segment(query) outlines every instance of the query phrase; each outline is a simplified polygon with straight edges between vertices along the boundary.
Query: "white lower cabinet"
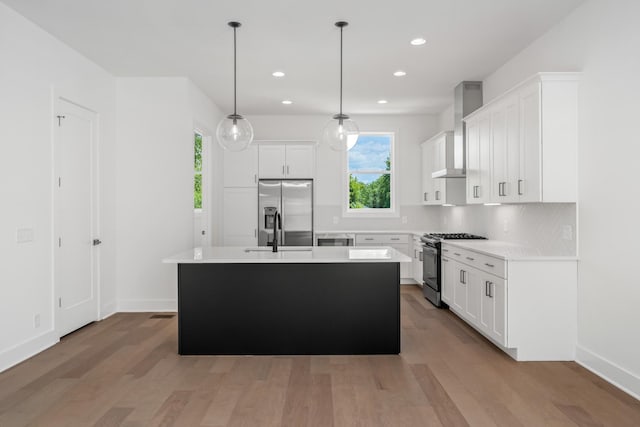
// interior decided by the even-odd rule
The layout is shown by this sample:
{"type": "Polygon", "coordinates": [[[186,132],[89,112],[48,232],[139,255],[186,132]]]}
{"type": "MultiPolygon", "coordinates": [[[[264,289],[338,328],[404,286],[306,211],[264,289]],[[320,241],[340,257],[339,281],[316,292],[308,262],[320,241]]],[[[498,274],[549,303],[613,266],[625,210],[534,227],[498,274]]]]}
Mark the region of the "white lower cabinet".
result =
{"type": "Polygon", "coordinates": [[[442,268],[442,300],[449,305],[450,310],[476,329],[516,360],[575,360],[576,328],[577,259],[569,257],[521,257],[511,260],[505,260],[458,246],[444,243],[443,247],[442,268]]]}
{"type": "Polygon", "coordinates": [[[415,238],[414,236],[413,243],[413,248],[412,273],[412,277],[417,284],[422,284],[423,280],[423,260],[422,245],[419,237],[415,238]]]}

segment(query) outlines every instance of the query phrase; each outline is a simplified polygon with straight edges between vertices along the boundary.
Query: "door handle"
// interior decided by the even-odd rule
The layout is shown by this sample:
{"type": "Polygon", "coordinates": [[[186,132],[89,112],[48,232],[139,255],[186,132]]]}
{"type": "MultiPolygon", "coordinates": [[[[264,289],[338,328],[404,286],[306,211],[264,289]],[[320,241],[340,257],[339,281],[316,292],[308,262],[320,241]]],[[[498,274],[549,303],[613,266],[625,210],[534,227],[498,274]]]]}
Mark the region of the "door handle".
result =
{"type": "Polygon", "coordinates": [[[100,239],[93,239],[93,246],[97,246],[101,244],[102,243],[100,239]]]}
{"type": "Polygon", "coordinates": [[[520,179],[519,181],[518,179],[518,195],[523,195],[522,189],[521,186],[523,182],[524,181],[520,179]]]}

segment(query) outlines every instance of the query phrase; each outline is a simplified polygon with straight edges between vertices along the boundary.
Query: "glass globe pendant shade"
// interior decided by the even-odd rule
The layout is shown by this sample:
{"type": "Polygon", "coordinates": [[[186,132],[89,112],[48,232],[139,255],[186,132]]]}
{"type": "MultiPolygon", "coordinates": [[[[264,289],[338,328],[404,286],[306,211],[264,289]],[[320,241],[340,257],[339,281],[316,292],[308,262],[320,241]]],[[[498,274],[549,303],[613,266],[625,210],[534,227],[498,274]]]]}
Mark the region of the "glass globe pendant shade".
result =
{"type": "Polygon", "coordinates": [[[325,126],[323,130],[322,139],[323,143],[327,144],[333,151],[341,151],[343,152],[351,149],[356,144],[359,134],[359,129],[355,122],[345,115],[335,115],[325,126]]]}
{"type": "Polygon", "coordinates": [[[229,151],[240,151],[244,150],[250,145],[253,140],[254,135],[252,126],[243,116],[232,114],[222,119],[218,124],[216,134],[218,141],[222,148],[229,151]]]}

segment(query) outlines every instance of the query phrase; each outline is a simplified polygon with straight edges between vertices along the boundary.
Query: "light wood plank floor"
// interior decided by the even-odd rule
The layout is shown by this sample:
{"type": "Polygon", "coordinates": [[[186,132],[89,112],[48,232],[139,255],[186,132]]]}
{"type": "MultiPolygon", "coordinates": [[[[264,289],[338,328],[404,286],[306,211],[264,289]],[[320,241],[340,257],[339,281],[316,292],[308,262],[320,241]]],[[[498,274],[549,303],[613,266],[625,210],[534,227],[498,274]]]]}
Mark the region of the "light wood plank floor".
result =
{"type": "Polygon", "coordinates": [[[574,363],[518,363],[509,358],[449,312],[436,309],[423,299],[419,288],[404,285],[402,289],[402,352],[401,356],[181,357],[177,355],[177,318],[152,318],[150,313],[119,314],[84,328],[65,338],[57,345],[0,375],[0,426],[196,426],[467,426],[640,426],[640,403],[574,363]]]}

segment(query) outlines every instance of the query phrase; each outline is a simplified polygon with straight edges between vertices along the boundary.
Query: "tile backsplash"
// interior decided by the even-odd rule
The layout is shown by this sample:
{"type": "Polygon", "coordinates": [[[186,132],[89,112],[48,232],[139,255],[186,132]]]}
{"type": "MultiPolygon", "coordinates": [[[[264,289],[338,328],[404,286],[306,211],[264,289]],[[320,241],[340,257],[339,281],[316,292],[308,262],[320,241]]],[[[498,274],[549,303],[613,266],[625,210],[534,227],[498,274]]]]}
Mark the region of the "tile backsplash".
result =
{"type": "Polygon", "coordinates": [[[577,223],[576,204],[570,203],[548,203],[546,204],[529,204],[492,206],[476,205],[449,207],[441,209],[441,229],[446,232],[466,232],[482,235],[494,240],[506,241],[536,248],[548,255],[576,255],[576,229],[577,223]]]}

